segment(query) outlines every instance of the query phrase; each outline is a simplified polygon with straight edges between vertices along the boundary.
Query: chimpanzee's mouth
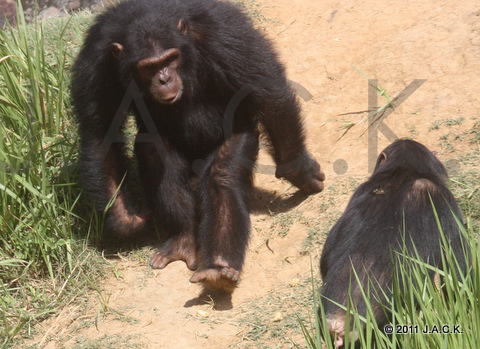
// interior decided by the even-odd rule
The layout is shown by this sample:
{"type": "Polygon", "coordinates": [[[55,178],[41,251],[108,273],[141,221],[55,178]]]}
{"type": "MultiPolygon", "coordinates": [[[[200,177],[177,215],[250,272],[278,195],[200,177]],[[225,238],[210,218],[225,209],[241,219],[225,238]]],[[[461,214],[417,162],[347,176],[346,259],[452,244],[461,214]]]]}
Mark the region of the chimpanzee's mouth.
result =
{"type": "Polygon", "coordinates": [[[181,97],[183,92],[183,88],[181,88],[174,96],[166,98],[163,98],[161,101],[162,104],[173,104],[177,102],[181,97]]]}
{"type": "Polygon", "coordinates": [[[167,99],[163,99],[162,102],[164,104],[173,104],[178,98],[177,99],[178,94],[175,96],[167,99]]]}

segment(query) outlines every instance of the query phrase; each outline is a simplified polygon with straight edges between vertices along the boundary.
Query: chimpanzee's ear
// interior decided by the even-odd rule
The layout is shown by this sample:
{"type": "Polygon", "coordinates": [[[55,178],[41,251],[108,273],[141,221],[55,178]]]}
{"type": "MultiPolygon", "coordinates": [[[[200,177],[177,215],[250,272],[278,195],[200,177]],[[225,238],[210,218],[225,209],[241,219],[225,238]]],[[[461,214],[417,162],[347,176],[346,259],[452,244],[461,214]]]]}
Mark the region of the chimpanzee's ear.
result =
{"type": "Polygon", "coordinates": [[[177,29],[183,34],[185,35],[187,34],[189,29],[187,23],[184,19],[180,19],[177,25],[177,29]]]}
{"type": "Polygon", "coordinates": [[[387,158],[387,154],[384,152],[382,152],[379,157],[378,164],[378,166],[381,166],[386,162],[387,158]]]}
{"type": "Polygon", "coordinates": [[[192,37],[196,42],[200,42],[202,41],[204,36],[199,28],[191,25],[184,19],[180,19],[177,24],[177,28],[180,32],[181,33],[186,36],[188,35],[192,37]]]}
{"type": "Polygon", "coordinates": [[[123,50],[123,45],[122,45],[119,43],[113,43],[111,48],[113,56],[118,59],[120,58],[120,55],[123,50]]]}

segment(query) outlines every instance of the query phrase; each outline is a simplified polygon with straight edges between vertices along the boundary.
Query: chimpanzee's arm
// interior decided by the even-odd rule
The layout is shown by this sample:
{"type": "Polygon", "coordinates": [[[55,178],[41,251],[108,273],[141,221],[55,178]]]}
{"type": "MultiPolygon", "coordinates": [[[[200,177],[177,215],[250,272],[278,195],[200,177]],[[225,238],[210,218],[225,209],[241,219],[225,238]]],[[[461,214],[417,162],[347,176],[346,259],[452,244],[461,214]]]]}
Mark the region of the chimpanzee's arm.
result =
{"type": "Polygon", "coordinates": [[[284,178],[290,181],[294,185],[306,193],[314,193],[323,190],[325,177],[318,163],[306,149],[304,131],[300,113],[300,109],[292,90],[286,85],[282,90],[269,99],[262,115],[261,122],[265,128],[269,136],[272,146],[272,154],[277,165],[276,176],[279,178],[284,178]]]}

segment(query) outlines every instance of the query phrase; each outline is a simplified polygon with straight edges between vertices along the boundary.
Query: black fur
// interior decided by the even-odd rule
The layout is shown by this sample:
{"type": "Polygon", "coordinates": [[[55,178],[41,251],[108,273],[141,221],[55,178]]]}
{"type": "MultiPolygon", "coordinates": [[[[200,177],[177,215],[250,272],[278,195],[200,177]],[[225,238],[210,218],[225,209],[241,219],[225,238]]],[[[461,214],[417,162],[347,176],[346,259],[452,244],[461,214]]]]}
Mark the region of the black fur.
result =
{"type": "MultiPolygon", "coordinates": [[[[105,157],[101,145],[131,82],[135,81],[154,123],[155,133],[160,136],[155,143],[137,142],[135,150],[148,210],[141,212],[138,208],[138,193],[129,193],[126,184],[118,190],[117,199],[107,215],[107,228],[117,234],[126,235],[143,230],[151,212],[158,226],[171,237],[157,252],[152,261],[154,267],[162,268],[172,260],[183,259],[191,269],[228,269],[241,270],[250,229],[249,198],[252,186],[252,173],[258,150],[258,123],[262,124],[271,144],[271,152],[278,166],[277,176],[286,178],[307,193],[322,191],[324,176],[319,166],[306,149],[300,110],[293,92],[287,83],[284,70],[270,44],[238,7],[230,3],[213,0],[196,1],[192,0],[130,0],[114,6],[98,17],[88,32],[83,46],[73,68],[72,97],[79,124],[82,170],[84,183],[98,210],[102,212],[117,189],[127,169],[121,145],[113,143],[105,157]],[[183,84],[183,96],[173,105],[160,104],[138,77],[136,66],[140,60],[151,57],[172,48],[180,49],[181,61],[178,71],[183,84]],[[197,198],[188,183],[193,174],[192,169],[200,178],[197,198]],[[113,43],[120,43],[123,48],[118,58],[111,53],[113,43]],[[191,249],[193,240],[198,248],[191,249]]],[[[132,106],[141,133],[153,134],[140,105],[132,106]]]]}

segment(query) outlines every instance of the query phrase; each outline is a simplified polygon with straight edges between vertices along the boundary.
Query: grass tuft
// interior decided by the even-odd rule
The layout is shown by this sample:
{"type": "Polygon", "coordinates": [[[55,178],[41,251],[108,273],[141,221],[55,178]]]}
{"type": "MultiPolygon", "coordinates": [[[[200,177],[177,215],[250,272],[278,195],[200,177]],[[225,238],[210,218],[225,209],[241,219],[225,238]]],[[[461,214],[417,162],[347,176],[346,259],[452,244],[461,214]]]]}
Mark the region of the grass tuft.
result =
{"type": "Polygon", "coordinates": [[[75,234],[87,229],[87,225],[79,219],[77,214],[80,204],[81,190],[77,184],[77,144],[76,127],[70,116],[68,69],[72,58],[79,44],[73,40],[82,26],[79,20],[73,28],[71,20],[56,21],[55,25],[45,22],[27,25],[19,2],[17,27],[0,32],[0,141],[0,307],[2,315],[0,319],[0,347],[9,345],[15,339],[31,333],[34,324],[57,312],[62,307],[92,288],[92,283],[102,268],[101,258],[87,247],[85,240],[77,240],[75,234]]]}

